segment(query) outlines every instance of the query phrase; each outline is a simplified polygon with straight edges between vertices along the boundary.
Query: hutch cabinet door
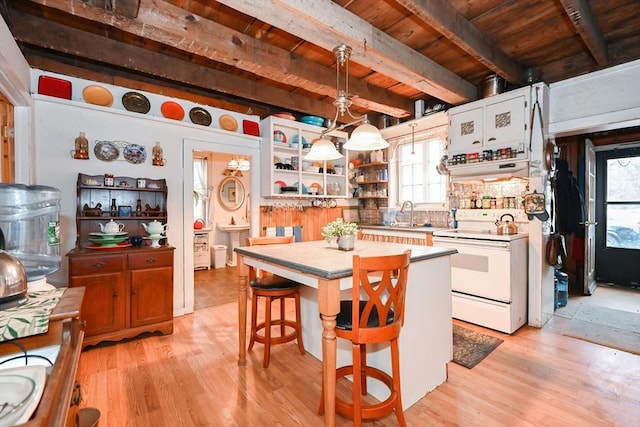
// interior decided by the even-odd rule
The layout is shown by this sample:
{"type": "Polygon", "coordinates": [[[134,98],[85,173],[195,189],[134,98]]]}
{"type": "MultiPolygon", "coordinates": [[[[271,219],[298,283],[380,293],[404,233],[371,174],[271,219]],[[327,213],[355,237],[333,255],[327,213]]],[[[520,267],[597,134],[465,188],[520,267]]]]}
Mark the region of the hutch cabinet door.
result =
{"type": "Polygon", "coordinates": [[[81,318],[86,337],[117,331],[126,326],[126,296],[125,275],[121,272],[81,276],[71,276],[69,285],[73,287],[84,286],[86,290],[82,305],[81,318]]]}
{"type": "Polygon", "coordinates": [[[131,271],[131,327],[136,327],[171,320],[173,313],[173,269],[170,267],[158,268],[131,271]]]}

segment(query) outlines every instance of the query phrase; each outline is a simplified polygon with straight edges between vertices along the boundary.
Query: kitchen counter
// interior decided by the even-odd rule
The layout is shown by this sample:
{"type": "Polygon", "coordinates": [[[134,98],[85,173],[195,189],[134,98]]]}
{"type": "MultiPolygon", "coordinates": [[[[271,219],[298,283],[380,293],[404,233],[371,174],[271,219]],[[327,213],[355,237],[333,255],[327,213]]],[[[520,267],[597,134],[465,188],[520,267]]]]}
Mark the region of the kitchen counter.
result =
{"type": "MultiPolygon", "coordinates": [[[[334,404],[336,359],[341,367],[349,363],[351,356],[350,345],[345,341],[336,342],[335,328],[335,316],[339,312],[340,300],[350,298],[352,283],[352,255],[369,256],[379,256],[400,253],[407,249],[412,250],[407,290],[404,324],[400,340],[400,348],[403,407],[406,409],[447,379],[447,364],[452,358],[452,344],[450,255],[455,254],[455,250],[415,245],[357,241],[353,251],[345,252],[322,240],[279,245],[270,245],[235,248],[238,256],[239,292],[239,366],[246,365],[246,309],[249,268],[258,268],[301,283],[301,315],[303,326],[303,341],[307,352],[322,361],[325,386],[325,426],[335,426],[335,409],[334,404]]],[[[373,365],[390,373],[390,362],[388,352],[375,351],[367,360],[373,365]]],[[[381,400],[387,388],[374,383],[369,387],[369,392],[381,400]]],[[[317,378],[318,385],[322,379],[317,378]]]]}
{"type": "MultiPolygon", "coordinates": [[[[66,288],[58,303],[50,314],[48,332],[15,340],[26,348],[29,354],[38,355],[40,349],[52,346],[58,346],[57,354],[54,359],[53,364],[48,370],[48,376],[43,393],[37,408],[30,420],[22,426],[54,426],[75,425],[75,416],[80,400],[79,393],[76,389],[76,372],[79,361],[84,333],[81,329],[79,320],[81,306],[85,292],[85,288],[66,288]]],[[[1,346],[0,355],[11,354],[15,349],[11,346],[1,346]]]]}

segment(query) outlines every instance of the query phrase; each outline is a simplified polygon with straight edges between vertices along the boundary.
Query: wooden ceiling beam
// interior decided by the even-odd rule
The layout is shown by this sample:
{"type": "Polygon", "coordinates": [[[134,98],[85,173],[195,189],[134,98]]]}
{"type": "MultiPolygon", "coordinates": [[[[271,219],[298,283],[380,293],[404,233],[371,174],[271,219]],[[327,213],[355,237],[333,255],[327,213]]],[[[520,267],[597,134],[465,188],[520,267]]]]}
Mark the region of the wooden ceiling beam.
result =
{"type": "Polygon", "coordinates": [[[396,0],[402,5],[423,21],[443,35],[482,64],[511,83],[517,84],[522,83],[525,73],[525,69],[498,48],[495,42],[491,40],[472,23],[464,18],[451,4],[448,0],[396,0]]]}
{"type": "Polygon", "coordinates": [[[315,101],[310,98],[223,72],[201,66],[144,49],[61,25],[54,22],[12,10],[12,19],[15,24],[13,34],[17,41],[42,48],[53,50],[66,55],[71,55],[169,80],[255,101],[267,105],[273,105],[277,103],[278,107],[331,118],[335,112],[333,105],[320,101],[315,101]],[[37,34],[47,32],[46,41],[37,34]]]}
{"type": "MultiPolygon", "coordinates": [[[[336,97],[334,70],[293,55],[286,51],[211,21],[203,19],[168,3],[155,0],[140,0],[140,10],[136,19],[128,19],[98,8],[88,6],[83,0],[28,0],[43,6],[59,10],[77,17],[98,22],[144,38],[247,71],[260,76],[325,96],[336,97]]],[[[383,89],[369,87],[366,83],[355,81],[353,85],[359,96],[353,103],[364,109],[376,111],[396,117],[405,117],[412,114],[413,104],[411,100],[391,93],[383,89]]],[[[276,98],[271,101],[280,103],[276,98]]]]}
{"type": "Polygon", "coordinates": [[[561,3],[574,26],[593,57],[598,65],[603,66],[608,63],[607,44],[594,18],[589,5],[586,0],[560,0],[561,3]]]}
{"type": "Polygon", "coordinates": [[[96,7],[101,8],[107,11],[114,12],[125,17],[130,18],[136,18],[138,13],[140,4],[140,0],[83,0],[86,4],[96,7]]]}
{"type": "Polygon", "coordinates": [[[254,17],[330,51],[335,47],[343,43],[350,45],[355,50],[351,60],[436,98],[452,104],[460,104],[477,98],[477,88],[469,82],[393,38],[339,5],[330,0],[314,0],[312,7],[307,0],[218,0],[218,2],[243,13],[254,17]]]}

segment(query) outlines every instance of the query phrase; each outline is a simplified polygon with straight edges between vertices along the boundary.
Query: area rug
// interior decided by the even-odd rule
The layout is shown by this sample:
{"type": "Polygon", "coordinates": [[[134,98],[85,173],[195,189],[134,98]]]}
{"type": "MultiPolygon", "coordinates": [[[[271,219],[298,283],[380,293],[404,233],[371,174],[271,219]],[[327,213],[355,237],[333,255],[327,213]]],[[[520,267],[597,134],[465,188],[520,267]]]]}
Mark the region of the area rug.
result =
{"type": "Polygon", "coordinates": [[[608,308],[595,305],[583,304],[576,313],[564,335],[576,338],[609,347],[636,354],[640,354],[640,313],[636,313],[608,308]]]}
{"type": "Polygon", "coordinates": [[[474,367],[486,357],[504,341],[502,339],[494,337],[462,327],[457,325],[453,325],[453,362],[470,369],[474,367]]]}

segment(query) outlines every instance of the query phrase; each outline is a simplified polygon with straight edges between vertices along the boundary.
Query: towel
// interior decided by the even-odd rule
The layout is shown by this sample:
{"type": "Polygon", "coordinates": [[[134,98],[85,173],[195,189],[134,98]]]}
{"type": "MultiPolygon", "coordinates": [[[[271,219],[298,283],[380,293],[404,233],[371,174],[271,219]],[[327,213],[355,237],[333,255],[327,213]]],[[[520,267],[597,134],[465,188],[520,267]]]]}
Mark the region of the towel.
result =
{"type": "Polygon", "coordinates": [[[288,227],[284,227],[284,236],[292,236],[293,234],[293,227],[289,226],[288,227]]]}
{"type": "Polygon", "coordinates": [[[265,230],[265,236],[276,236],[276,227],[266,227],[265,230]]]}
{"type": "Polygon", "coordinates": [[[284,236],[284,227],[280,226],[277,226],[276,229],[276,236],[284,236]]]}

